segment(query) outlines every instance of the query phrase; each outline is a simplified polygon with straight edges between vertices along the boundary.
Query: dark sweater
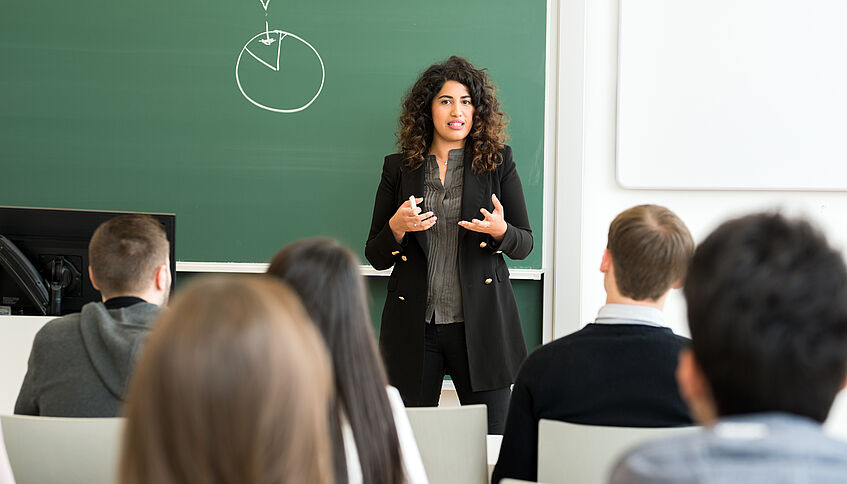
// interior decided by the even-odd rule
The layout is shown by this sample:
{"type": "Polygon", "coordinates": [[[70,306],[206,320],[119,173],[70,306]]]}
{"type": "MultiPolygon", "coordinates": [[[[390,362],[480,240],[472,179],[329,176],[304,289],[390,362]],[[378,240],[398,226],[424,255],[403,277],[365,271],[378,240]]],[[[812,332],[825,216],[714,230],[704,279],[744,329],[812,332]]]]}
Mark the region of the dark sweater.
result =
{"type": "Polygon", "coordinates": [[[583,329],[543,346],[530,355],[522,366],[513,389],[501,450],[492,478],[492,484],[506,477],[535,481],[537,476],[538,421],[543,418],[581,424],[638,427],[666,427],[692,424],[688,411],[678,392],[675,375],[679,351],[688,344],[688,339],[675,335],[670,329],[634,324],[589,324],[583,329]]]}
{"type": "Polygon", "coordinates": [[[15,407],[16,414],[62,417],[114,417],[119,415],[127,383],[142,345],[160,308],[136,298],[115,298],[103,303],[90,303],[85,305],[80,313],[70,314],[47,323],[35,336],[26,374],[15,407]]]}

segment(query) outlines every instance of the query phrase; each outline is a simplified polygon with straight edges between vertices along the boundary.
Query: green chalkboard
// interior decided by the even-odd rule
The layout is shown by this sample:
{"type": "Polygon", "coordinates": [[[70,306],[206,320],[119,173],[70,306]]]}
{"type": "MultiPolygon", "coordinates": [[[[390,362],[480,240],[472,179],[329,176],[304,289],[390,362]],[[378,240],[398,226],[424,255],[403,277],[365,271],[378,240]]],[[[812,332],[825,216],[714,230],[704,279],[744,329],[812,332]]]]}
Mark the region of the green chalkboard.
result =
{"type": "Polygon", "coordinates": [[[513,262],[513,268],[540,268],[541,254],[546,1],[482,0],[410,2],[399,0],[361,1],[339,0],[303,1],[281,0],[233,0],[88,0],[81,2],[6,0],[0,6],[0,205],[168,212],[177,213],[177,259],[183,261],[264,262],[281,246],[302,236],[332,235],[362,253],[384,155],[392,151],[401,95],[427,65],[456,53],[489,70],[510,120],[509,132],[536,239],[535,250],[527,260],[513,262]]]}

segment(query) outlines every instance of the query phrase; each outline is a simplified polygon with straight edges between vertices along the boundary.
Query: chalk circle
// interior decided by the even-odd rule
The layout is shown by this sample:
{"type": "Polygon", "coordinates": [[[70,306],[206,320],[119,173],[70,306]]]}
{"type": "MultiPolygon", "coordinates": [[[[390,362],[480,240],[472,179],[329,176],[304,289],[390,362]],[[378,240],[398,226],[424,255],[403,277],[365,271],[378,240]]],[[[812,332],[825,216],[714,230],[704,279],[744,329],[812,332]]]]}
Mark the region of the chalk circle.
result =
{"type": "Polygon", "coordinates": [[[325,77],[325,66],[319,53],[309,42],[294,34],[280,30],[273,30],[259,32],[247,42],[241,50],[236,63],[235,72],[236,81],[240,91],[245,98],[257,107],[273,112],[284,113],[293,113],[301,111],[310,106],[319,96],[323,88],[325,77]],[[282,41],[289,37],[295,39],[309,48],[314,54],[320,64],[321,74],[320,84],[312,97],[303,105],[293,108],[285,108],[270,106],[258,101],[249,95],[242,84],[240,73],[241,62],[243,57],[251,58],[262,64],[271,71],[280,72],[279,60],[282,41]],[[259,40],[263,45],[276,50],[276,60],[275,65],[272,58],[263,58],[250,50],[249,47],[261,37],[275,39],[276,43],[269,43],[264,39],[259,40]]]}

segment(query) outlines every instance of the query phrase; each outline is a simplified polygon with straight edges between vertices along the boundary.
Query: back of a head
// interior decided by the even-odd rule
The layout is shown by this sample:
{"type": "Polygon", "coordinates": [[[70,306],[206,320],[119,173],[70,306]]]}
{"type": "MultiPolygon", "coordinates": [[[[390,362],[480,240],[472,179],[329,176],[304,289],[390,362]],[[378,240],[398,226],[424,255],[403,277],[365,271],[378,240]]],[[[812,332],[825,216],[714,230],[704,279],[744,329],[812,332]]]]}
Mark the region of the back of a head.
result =
{"type": "Polygon", "coordinates": [[[847,369],[847,274],[841,255],[829,246],[823,235],[804,220],[790,220],[778,214],[756,214],[725,222],[699,245],[692,260],[684,290],[695,358],[709,383],[719,416],[764,412],[786,412],[809,417],[823,423],[844,380],[847,369]]]}
{"type": "Polygon", "coordinates": [[[89,246],[89,263],[95,279],[102,293],[125,295],[142,292],[151,285],[158,267],[168,263],[170,247],[163,226],[152,216],[140,214],[128,214],[113,218],[100,225],[93,234],[89,246]]]}
{"type": "Polygon", "coordinates": [[[278,281],[262,277],[215,277],[198,280],[179,293],[168,311],[159,319],[146,345],[133,379],[125,408],[127,422],[119,474],[121,484],[168,484],[199,482],[213,484],[332,483],[327,418],[331,394],[331,370],[325,348],[294,293],[278,281]]]}
{"type": "MultiPolygon", "coordinates": [[[[360,272],[357,256],[336,241],[328,238],[312,238],[298,241],[285,247],[272,259],[267,273],[282,279],[297,292],[310,316],[323,336],[332,358],[339,409],[343,410],[353,431],[365,481],[375,483],[398,482],[403,478],[399,445],[390,405],[385,389],[387,381],[371,327],[363,278],[360,272]]],[[[338,440],[335,444],[336,473],[342,480],[345,466],[342,442],[338,440]]]]}
{"type": "Polygon", "coordinates": [[[621,295],[636,300],[656,300],[666,293],[676,282],[684,278],[689,261],[694,249],[694,241],[684,223],[669,209],[655,205],[639,205],[626,210],[614,219],[609,228],[607,248],[612,256],[616,284],[621,295]]]}
{"type": "MultiPolygon", "coordinates": [[[[335,240],[327,238],[311,238],[295,242],[282,249],[271,261],[267,272],[289,284],[299,296],[314,323],[319,327],[333,358],[337,359],[347,346],[372,346],[373,336],[370,324],[363,279],[359,271],[358,261],[355,255],[335,240]]],[[[364,348],[355,348],[351,356],[358,355],[364,348]]]]}

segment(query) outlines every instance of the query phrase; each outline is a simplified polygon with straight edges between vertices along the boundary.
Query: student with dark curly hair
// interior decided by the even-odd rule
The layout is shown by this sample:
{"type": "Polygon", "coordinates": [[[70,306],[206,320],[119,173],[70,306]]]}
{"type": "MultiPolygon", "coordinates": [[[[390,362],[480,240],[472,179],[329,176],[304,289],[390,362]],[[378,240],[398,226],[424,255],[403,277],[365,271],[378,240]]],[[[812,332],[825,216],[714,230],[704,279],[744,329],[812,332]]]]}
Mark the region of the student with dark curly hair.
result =
{"type": "Polygon", "coordinates": [[[404,98],[397,137],[400,152],[386,157],[374,207],[372,223],[365,251],[368,260],[377,270],[393,267],[382,317],[380,344],[391,384],[399,389],[406,406],[437,406],[444,375],[450,373],[462,404],[487,404],[489,433],[502,434],[509,398],[509,386],[527,353],[504,254],[513,259],[524,259],[534,246],[522,189],[509,146],[504,145],[505,119],[487,73],[456,56],[429,67],[418,79],[404,98]]]}

